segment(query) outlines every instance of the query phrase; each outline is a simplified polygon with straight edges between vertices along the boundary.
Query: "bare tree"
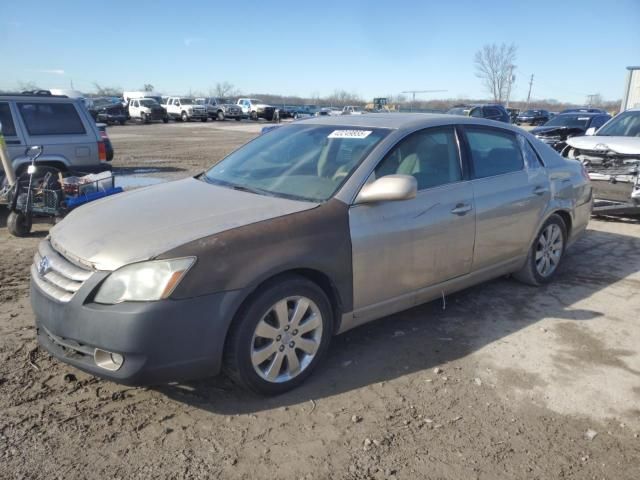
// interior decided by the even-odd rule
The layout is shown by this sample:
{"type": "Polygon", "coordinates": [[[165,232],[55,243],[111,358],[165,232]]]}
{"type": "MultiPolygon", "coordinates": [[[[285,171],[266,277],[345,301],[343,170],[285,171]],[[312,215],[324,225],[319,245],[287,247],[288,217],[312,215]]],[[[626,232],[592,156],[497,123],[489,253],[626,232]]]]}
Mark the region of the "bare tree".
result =
{"type": "Polygon", "coordinates": [[[496,44],[487,44],[480,50],[476,52],[474,60],[476,71],[476,76],[482,79],[487,90],[492,96],[495,103],[500,103],[505,99],[508,86],[509,77],[516,59],[517,47],[513,44],[508,45],[504,43],[500,45],[496,44]]]}
{"type": "Polygon", "coordinates": [[[228,82],[217,82],[214,88],[209,90],[210,94],[213,94],[213,96],[223,98],[231,96],[235,96],[237,92],[234,86],[228,82]]]}
{"type": "Polygon", "coordinates": [[[96,95],[101,96],[121,96],[123,91],[121,87],[108,87],[102,86],[95,81],[93,84],[96,90],[96,95]]]}
{"type": "Polygon", "coordinates": [[[154,86],[151,84],[144,84],[143,89],[144,92],[153,92],[154,90],[154,86]]]}
{"type": "Polygon", "coordinates": [[[17,87],[19,91],[34,91],[42,89],[34,82],[32,81],[20,81],[18,82],[17,83],[17,87]]]}

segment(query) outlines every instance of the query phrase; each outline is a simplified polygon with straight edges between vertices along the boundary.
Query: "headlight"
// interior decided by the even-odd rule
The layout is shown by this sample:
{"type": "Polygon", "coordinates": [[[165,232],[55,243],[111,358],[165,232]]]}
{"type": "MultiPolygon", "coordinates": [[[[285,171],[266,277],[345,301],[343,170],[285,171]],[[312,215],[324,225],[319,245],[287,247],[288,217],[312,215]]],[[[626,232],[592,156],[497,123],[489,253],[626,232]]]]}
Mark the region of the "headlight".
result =
{"type": "Polygon", "coordinates": [[[167,298],[172,292],[195,261],[195,257],[186,257],[177,259],[150,261],[127,265],[111,273],[101,285],[95,298],[95,303],[114,304],[126,301],[153,301],[167,298]]]}

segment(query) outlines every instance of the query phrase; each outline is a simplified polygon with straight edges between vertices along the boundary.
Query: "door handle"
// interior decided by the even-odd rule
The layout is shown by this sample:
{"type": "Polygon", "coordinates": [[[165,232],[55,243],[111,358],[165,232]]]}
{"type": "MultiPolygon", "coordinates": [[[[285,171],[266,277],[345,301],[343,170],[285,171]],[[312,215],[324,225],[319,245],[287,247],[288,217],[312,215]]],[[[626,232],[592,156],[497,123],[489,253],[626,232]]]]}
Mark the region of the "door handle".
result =
{"type": "Polygon", "coordinates": [[[459,202],[451,211],[452,214],[459,215],[463,215],[472,210],[472,206],[470,204],[460,203],[459,202]]]}
{"type": "Polygon", "coordinates": [[[548,189],[542,186],[536,186],[533,191],[533,193],[540,196],[548,192],[548,189]]]}

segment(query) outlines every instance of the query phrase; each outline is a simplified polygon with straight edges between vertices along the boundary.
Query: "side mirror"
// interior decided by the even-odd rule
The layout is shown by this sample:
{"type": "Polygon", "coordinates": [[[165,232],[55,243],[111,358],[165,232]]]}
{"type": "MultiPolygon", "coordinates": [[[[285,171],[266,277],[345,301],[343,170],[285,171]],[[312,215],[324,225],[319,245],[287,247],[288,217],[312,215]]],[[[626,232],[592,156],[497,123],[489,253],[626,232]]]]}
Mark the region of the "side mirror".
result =
{"type": "Polygon", "coordinates": [[[416,197],[417,191],[417,181],[413,176],[396,174],[382,177],[370,183],[363,186],[355,201],[356,204],[372,203],[384,201],[395,201],[412,199],[416,197]]]}
{"type": "Polygon", "coordinates": [[[596,128],[595,127],[591,127],[587,129],[585,133],[586,136],[591,136],[595,134],[596,130],[596,128]]]}

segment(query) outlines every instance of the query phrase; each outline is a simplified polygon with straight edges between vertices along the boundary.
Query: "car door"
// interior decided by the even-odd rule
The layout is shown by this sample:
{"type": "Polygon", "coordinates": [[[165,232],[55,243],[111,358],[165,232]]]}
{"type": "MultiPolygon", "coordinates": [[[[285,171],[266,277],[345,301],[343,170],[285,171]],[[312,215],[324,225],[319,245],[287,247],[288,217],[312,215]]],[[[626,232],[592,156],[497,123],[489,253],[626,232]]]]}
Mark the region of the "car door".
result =
{"type": "Polygon", "coordinates": [[[353,254],[354,304],[357,316],[367,316],[364,312],[374,306],[379,315],[401,310],[415,304],[417,291],[467,273],[471,269],[475,227],[475,215],[472,190],[461,161],[457,132],[453,125],[422,130],[411,134],[399,142],[378,165],[368,181],[392,174],[413,175],[417,180],[418,192],[415,199],[355,205],[349,211],[353,254]]]}
{"type": "Polygon", "coordinates": [[[530,241],[548,204],[550,193],[549,181],[545,170],[536,158],[538,168],[525,166],[522,141],[525,139],[529,148],[528,140],[514,132],[493,127],[479,126],[464,126],[465,144],[471,160],[470,164],[473,177],[472,183],[476,213],[476,224],[475,243],[472,272],[518,260],[528,251],[530,241]]]}

